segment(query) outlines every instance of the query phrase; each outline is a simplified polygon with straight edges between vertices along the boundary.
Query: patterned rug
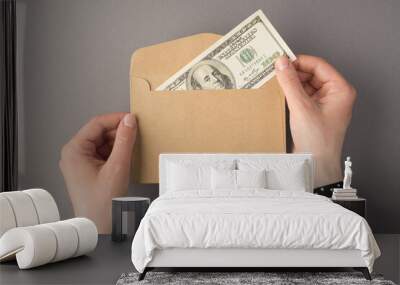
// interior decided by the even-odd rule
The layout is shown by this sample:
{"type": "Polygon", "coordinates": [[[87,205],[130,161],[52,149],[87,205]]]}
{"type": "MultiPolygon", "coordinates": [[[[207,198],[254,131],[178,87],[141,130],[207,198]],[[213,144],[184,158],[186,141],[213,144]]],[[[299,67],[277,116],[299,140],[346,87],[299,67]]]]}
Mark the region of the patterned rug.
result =
{"type": "Polygon", "coordinates": [[[312,284],[346,285],[349,284],[363,284],[396,285],[392,281],[386,280],[380,275],[372,275],[373,281],[366,280],[360,272],[148,272],[144,280],[138,281],[138,273],[132,273],[122,274],[116,284],[118,285],[151,284],[163,285],[166,284],[178,285],[191,284],[211,284],[215,285],[252,284],[283,285],[312,284]]]}

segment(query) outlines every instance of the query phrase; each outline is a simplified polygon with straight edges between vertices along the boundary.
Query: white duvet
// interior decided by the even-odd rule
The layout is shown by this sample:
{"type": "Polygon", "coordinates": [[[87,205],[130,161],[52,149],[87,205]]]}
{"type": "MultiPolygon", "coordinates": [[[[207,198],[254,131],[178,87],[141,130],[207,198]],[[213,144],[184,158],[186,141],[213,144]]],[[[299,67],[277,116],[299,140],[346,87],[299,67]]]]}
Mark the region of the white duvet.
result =
{"type": "Polygon", "coordinates": [[[162,195],[153,202],[142,221],[132,243],[132,261],[137,270],[141,273],[151,260],[155,249],[176,248],[261,248],[342,249],[359,249],[367,267],[372,272],[374,260],[381,254],[368,224],[362,217],[334,203],[325,197],[305,192],[252,189],[247,190],[210,192],[204,191],[185,191],[173,192],[162,195]]]}

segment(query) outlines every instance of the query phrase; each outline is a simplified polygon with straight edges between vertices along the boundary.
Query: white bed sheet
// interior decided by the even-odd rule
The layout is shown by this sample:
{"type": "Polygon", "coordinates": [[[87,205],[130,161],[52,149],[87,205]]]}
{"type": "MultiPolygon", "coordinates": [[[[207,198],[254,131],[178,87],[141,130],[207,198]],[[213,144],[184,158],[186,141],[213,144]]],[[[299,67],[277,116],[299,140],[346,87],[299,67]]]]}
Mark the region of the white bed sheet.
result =
{"type": "Polygon", "coordinates": [[[140,225],[132,243],[132,261],[136,269],[141,273],[152,259],[155,249],[178,248],[267,248],[280,249],[284,248],[293,249],[356,249],[361,251],[361,255],[371,273],[374,261],[380,255],[380,251],[372,234],[370,227],[364,218],[334,203],[325,197],[305,192],[256,189],[241,190],[234,191],[186,191],[166,193],[155,200],[151,205],[140,225]]]}

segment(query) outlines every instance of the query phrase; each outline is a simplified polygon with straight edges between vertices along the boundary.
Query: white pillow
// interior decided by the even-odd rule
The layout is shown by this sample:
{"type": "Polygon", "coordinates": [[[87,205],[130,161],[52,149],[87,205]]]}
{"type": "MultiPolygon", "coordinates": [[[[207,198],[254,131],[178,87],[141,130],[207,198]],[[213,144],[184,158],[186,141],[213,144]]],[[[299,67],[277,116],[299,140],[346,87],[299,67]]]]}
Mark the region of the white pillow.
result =
{"type": "Polygon", "coordinates": [[[243,170],[266,169],[267,173],[267,188],[275,190],[306,191],[311,188],[311,182],[308,178],[310,169],[308,164],[306,161],[292,160],[269,160],[257,159],[253,160],[247,159],[242,159],[238,161],[238,169],[243,170]]]}
{"type": "Polygon", "coordinates": [[[211,190],[211,168],[220,169],[234,169],[236,162],[232,160],[233,161],[198,161],[194,162],[190,160],[180,160],[182,161],[167,162],[167,191],[173,191],[196,190],[202,189],[211,190]]]}
{"type": "Polygon", "coordinates": [[[237,188],[267,188],[267,171],[264,169],[260,170],[236,170],[237,180],[237,188]]]}
{"type": "Polygon", "coordinates": [[[266,188],[267,183],[266,170],[230,170],[212,169],[211,174],[211,188],[214,190],[223,189],[238,190],[242,188],[266,188]]]}
{"type": "Polygon", "coordinates": [[[188,166],[170,163],[168,170],[168,189],[174,191],[178,191],[198,189],[210,189],[209,177],[210,167],[204,167],[188,166]]]}
{"type": "Polygon", "coordinates": [[[211,173],[211,189],[215,190],[220,189],[228,189],[233,190],[231,189],[236,189],[236,170],[230,170],[218,169],[212,168],[211,173]]]}
{"type": "Polygon", "coordinates": [[[307,185],[308,185],[306,177],[304,174],[304,170],[305,166],[303,162],[303,164],[299,164],[293,167],[294,168],[289,168],[283,171],[276,169],[268,171],[268,188],[272,189],[281,190],[306,191],[308,189],[307,185]]]}

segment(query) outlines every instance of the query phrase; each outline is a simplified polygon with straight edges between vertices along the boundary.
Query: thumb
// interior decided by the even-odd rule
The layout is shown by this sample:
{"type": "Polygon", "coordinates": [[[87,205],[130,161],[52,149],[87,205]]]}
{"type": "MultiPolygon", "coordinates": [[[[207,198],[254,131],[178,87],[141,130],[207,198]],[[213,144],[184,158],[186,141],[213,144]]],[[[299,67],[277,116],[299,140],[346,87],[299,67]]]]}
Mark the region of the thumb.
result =
{"type": "Polygon", "coordinates": [[[133,147],[136,139],[137,128],[136,117],[130,113],[125,115],[118,125],[118,127],[112,151],[107,162],[111,165],[120,165],[126,169],[130,169],[130,165],[133,147]]]}
{"type": "Polygon", "coordinates": [[[296,69],[286,56],[281,56],[276,60],[275,65],[277,78],[286,98],[288,106],[290,111],[295,111],[307,104],[310,99],[307,95],[304,89],[297,74],[296,69]]]}

